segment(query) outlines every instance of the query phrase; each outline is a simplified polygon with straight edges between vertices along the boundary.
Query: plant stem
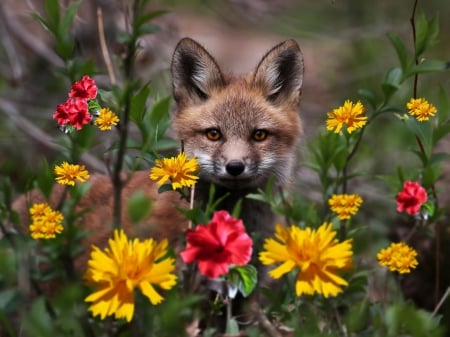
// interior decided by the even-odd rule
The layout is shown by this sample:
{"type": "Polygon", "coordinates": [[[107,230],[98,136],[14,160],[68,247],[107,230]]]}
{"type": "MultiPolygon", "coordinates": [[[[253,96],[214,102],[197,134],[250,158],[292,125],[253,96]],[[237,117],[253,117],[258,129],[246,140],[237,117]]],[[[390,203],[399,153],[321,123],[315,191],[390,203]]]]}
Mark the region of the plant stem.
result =
{"type": "MultiPolygon", "coordinates": [[[[439,299],[440,279],[440,266],[439,262],[440,250],[440,225],[437,221],[435,224],[435,257],[436,261],[435,266],[435,303],[437,307],[439,299]]],[[[416,52],[416,31],[415,18],[418,4],[418,0],[415,0],[413,6],[412,15],[411,13],[410,22],[412,30],[413,40],[415,52],[415,64],[418,65],[419,61],[418,56],[416,52]]],[[[414,75],[413,98],[415,99],[417,98],[418,84],[418,72],[414,75]]],[[[420,150],[422,154],[426,155],[425,149],[422,141],[419,136],[416,135],[416,139],[420,150]]],[[[436,189],[434,183],[431,187],[432,194],[435,201],[435,207],[438,208],[438,201],[436,189]]]]}
{"type": "MultiPolygon", "coordinates": [[[[136,32],[133,30],[127,46],[127,52],[124,59],[124,71],[123,69],[125,86],[124,91],[124,96],[123,111],[119,130],[119,143],[116,161],[112,173],[112,180],[114,188],[113,222],[114,229],[120,228],[121,218],[121,194],[123,187],[123,182],[121,177],[126,149],[126,145],[128,137],[131,101],[133,94],[133,90],[131,87],[131,83],[133,79],[133,74],[136,49],[136,32]]],[[[139,1],[137,0],[133,2],[132,20],[139,14],[139,1]]]]}

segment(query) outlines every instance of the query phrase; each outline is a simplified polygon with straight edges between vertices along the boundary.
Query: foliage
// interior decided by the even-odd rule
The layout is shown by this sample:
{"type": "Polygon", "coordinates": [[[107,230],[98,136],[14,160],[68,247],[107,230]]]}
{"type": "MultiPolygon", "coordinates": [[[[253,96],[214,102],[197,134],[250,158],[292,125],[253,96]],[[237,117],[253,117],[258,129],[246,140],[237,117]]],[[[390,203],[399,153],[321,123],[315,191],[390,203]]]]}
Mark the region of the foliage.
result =
{"type": "MultiPolygon", "coordinates": [[[[416,307],[405,299],[399,290],[403,276],[391,274],[376,263],[377,242],[364,247],[364,222],[357,209],[347,210],[343,204],[338,208],[348,216],[341,218],[329,208],[329,199],[339,195],[363,195],[362,208],[370,208],[370,195],[364,197],[364,184],[375,181],[393,202],[406,181],[413,181],[427,192],[427,198],[417,205],[417,211],[400,215],[401,220],[410,224],[410,232],[402,241],[410,242],[414,235],[424,233],[438,243],[448,220],[448,210],[440,204],[437,184],[442,180],[442,166],[449,162],[450,154],[436,150],[439,144],[450,132],[450,100],[446,91],[437,87],[436,116],[426,114],[427,120],[417,120],[406,107],[410,97],[405,97],[404,87],[411,89],[413,99],[422,97],[417,84],[427,74],[448,71],[448,62],[428,59],[427,54],[438,41],[438,17],[427,18],[415,1],[412,15],[413,49],[398,35],[391,33],[387,36],[398,57],[398,65],[387,70],[378,91],[362,87],[358,92],[358,103],[354,105],[346,99],[343,107],[329,110],[328,118],[340,118],[329,125],[339,125],[337,130],[326,128],[325,118],[319,135],[310,143],[305,165],[315,173],[320,183],[316,192],[321,196],[315,200],[306,193],[290,193],[277,190],[271,181],[265,189],[246,197],[267,203],[292,226],[292,232],[313,237],[323,222],[330,223],[324,241],[304,240],[307,244],[337,240],[353,245],[353,269],[346,262],[340,266],[339,286],[330,297],[312,282],[314,290],[298,297],[294,287],[307,267],[301,263],[313,263],[315,258],[292,258],[288,243],[282,259],[270,258],[276,262],[290,263],[295,259],[300,269],[292,272],[293,265],[283,271],[285,281],[276,288],[259,288],[256,268],[250,264],[231,266],[227,275],[217,281],[217,298],[213,315],[222,315],[225,308],[228,337],[239,333],[238,319],[232,315],[232,304],[238,293],[248,298],[255,289],[266,297],[262,310],[269,319],[272,330],[263,324],[247,327],[243,333],[249,336],[275,336],[282,331],[290,336],[443,336],[450,317],[437,314],[441,305],[448,306],[448,300],[442,291],[434,312],[416,307]],[[371,128],[379,118],[400,125],[415,142],[405,152],[417,157],[419,166],[391,167],[389,173],[370,175],[359,166],[357,161],[363,142],[378,130],[371,128]],[[365,122],[355,126],[348,122],[355,114],[365,122]]],[[[64,231],[54,239],[36,241],[30,238],[27,231],[11,231],[6,224],[23,229],[30,224],[21,224],[18,214],[11,208],[14,190],[10,180],[5,177],[0,183],[0,223],[3,236],[0,241],[0,334],[7,336],[175,336],[193,336],[203,315],[202,308],[207,298],[191,289],[196,266],[185,266],[181,278],[184,283],[166,291],[163,302],[157,306],[149,305],[147,297],[135,291],[133,320],[129,322],[120,319],[92,317],[84,300],[89,294],[89,289],[73,262],[89,233],[76,226],[83,215],[75,208],[90,189],[89,182],[66,189],[59,201],[59,209],[64,215],[64,231]],[[45,295],[57,279],[61,289],[53,298],[45,295]]],[[[89,105],[89,110],[98,111],[104,104],[119,115],[120,122],[115,129],[115,139],[108,151],[108,171],[114,187],[113,228],[119,228],[122,214],[121,195],[123,188],[122,173],[164,162],[160,159],[168,152],[172,152],[177,143],[165,136],[170,125],[169,112],[172,98],[153,95],[151,85],[136,78],[134,70],[140,38],[147,34],[157,34],[158,30],[152,20],[166,13],[162,11],[145,12],[147,0],[133,0],[130,5],[130,29],[118,37],[124,52],[118,58],[121,79],[98,91],[98,101],[89,105]]],[[[81,1],[73,1],[63,10],[58,0],[45,0],[45,15],[34,14],[53,36],[56,52],[63,61],[62,73],[72,83],[87,75],[99,73],[91,61],[76,57],[70,30],[81,1]]],[[[97,130],[94,125],[84,125],[80,131],[73,130],[61,137],[62,155],[67,163],[78,163],[84,153],[94,146],[97,130]]],[[[195,226],[211,223],[220,200],[214,200],[212,187],[208,204],[203,208],[179,209],[195,226]]],[[[130,197],[126,209],[133,223],[138,223],[152,212],[152,201],[139,191],[130,197]]],[[[59,163],[46,163],[31,185],[48,198],[55,184],[52,168],[59,163]]],[[[223,333],[212,324],[203,329],[203,336],[223,333]]],[[[180,198],[189,199],[191,189],[180,187],[180,198]]],[[[270,239],[271,247],[279,253],[279,244],[276,239],[270,239]]],[[[173,187],[164,184],[158,192],[163,193],[173,187]]],[[[238,217],[240,209],[239,203],[232,215],[238,217]]],[[[176,170],[178,165],[172,164],[169,168],[176,170]]],[[[449,284],[437,284],[442,289],[449,284]]]]}

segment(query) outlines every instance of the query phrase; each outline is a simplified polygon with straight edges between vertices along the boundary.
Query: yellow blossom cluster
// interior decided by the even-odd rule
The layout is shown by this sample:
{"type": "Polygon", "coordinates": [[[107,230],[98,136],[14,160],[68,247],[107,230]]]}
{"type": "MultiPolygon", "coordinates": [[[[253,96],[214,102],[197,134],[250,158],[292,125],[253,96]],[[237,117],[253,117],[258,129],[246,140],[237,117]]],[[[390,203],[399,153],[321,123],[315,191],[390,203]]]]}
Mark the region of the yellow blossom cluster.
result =
{"type": "Polygon", "coordinates": [[[31,218],[31,223],[29,227],[30,232],[32,239],[46,239],[55,238],[57,234],[61,233],[63,230],[62,222],[64,218],[61,212],[54,210],[46,203],[36,203],[29,209],[29,213],[31,218]]]}
{"type": "Polygon", "coordinates": [[[354,215],[358,212],[359,208],[362,203],[362,198],[357,194],[334,194],[328,201],[329,204],[332,211],[337,214],[338,218],[341,220],[346,220],[350,219],[352,215],[354,215]]]}
{"type": "Polygon", "coordinates": [[[434,116],[437,112],[437,111],[436,107],[423,98],[411,98],[411,100],[406,105],[409,111],[409,114],[414,117],[420,122],[424,121],[428,121],[430,116],[434,116]]]}
{"type": "Polygon", "coordinates": [[[410,273],[412,269],[416,268],[418,264],[417,258],[417,252],[412,248],[403,242],[393,243],[387,248],[382,249],[377,255],[378,262],[382,266],[388,267],[391,272],[397,272],[401,274],[410,273]]]}

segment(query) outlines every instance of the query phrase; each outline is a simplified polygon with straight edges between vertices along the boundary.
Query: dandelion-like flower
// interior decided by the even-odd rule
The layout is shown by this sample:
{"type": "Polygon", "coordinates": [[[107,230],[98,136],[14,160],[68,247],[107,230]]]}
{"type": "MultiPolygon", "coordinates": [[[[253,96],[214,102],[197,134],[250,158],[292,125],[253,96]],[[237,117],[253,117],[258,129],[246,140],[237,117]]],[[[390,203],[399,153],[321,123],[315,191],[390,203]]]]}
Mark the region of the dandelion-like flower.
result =
{"type": "Polygon", "coordinates": [[[428,197],[426,190],[418,182],[414,181],[405,181],[403,186],[403,190],[398,193],[396,197],[397,205],[397,211],[400,212],[406,211],[405,212],[411,215],[415,215],[419,212],[422,205],[426,202],[428,197]]]}
{"type": "Polygon", "coordinates": [[[251,258],[253,241],[246,232],[242,220],[233,217],[225,210],[215,212],[210,223],[206,225],[199,225],[193,230],[188,230],[186,235],[187,243],[187,248],[180,254],[185,263],[197,262],[200,273],[211,278],[216,278],[229,272],[230,265],[242,266],[247,264],[251,258]]]}
{"type": "Polygon", "coordinates": [[[189,187],[195,184],[198,178],[197,174],[199,170],[199,165],[196,158],[189,159],[183,151],[177,157],[165,158],[161,160],[156,160],[156,165],[151,170],[150,175],[150,179],[157,181],[158,184],[161,185],[170,180],[173,190],[185,187],[189,187]]]}
{"type": "Polygon", "coordinates": [[[329,204],[332,211],[337,214],[338,218],[341,220],[346,220],[350,219],[352,215],[354,215],[359,211],[359,207],[362,203],[362,198],[357,194],[340,194],[338,195],[334,194],[328,201],[329,204]]]}
{"type": "Polygon", "coordinates": [[[31,223],[29,227],[31,237],[34,239],[48,239],[55,238],[56,234],[60,234],[63,230],[62,222],[64,218],[61,212],[54,210],[46,203],[36,203],[29,209],[29,213],[31,218],[31,223]]]}
{"type": "Polygon", "coordinates": [[[55,165],[54,172],[56,176],[56,183],[74,186],[75,184],[75,180],[78,180],[80,182],[85,182],[90,176],[84,165],[73,164],[69,164],[69,163],[65,161],[60,165],[55,165]]]}
{"type": "Polygon", "coordinates": [[[260,261],[265,265],[269,265],[280,263],[282,264],[269,272],[270,276],[276,279],[297,268],[299,269],[296,282],[296,293],[298,297],[304,294],[311,295],[315,293],[319,293],[326,297],[335,296],[341,292],[343,286],[347,286],[348,282],[337,274],[338,271],[348,269],[352,264],[352,240],[349,239],[339,243],[330,223],[323,223],[316,231],[310,228],[302,229],[296,226],[291,226],[287,229],[281,225],[276,225],[275,239],[271,238],[266,239],[264,245],[264,251],[260,252],[259,257],[260,261]]]}
{"type": "Polygon", "coordinates": [[[110,130],[111,130],[113,126],[117,125],[120,121],[118,116],[112,111],[108,108],[101,108],[99,111],[99,116],[95,119],[94,124],[98,126],[101,131],[110,130]]]}
{"type": "Polygon", "coordinates": [[[149,300],[154,305],[160,304],[164,298],[156,291],[155,286],[167,290],[171,289],[176,283],[176,276],[173,272],[175,268],[175,259],[167,257],[168,240],[163,240],[159,243],[151,238],[144,241],[137,239],[129,240],[123,230],[115,230],[113,237],[109,241],[109,246],[103,251],[97,247],[93,246],[85,277],[87,283],[97,287],[94,292],[85,298],[85,302],[92,302],[89,309],[95,316],[100,315],[101,319],[113,315],[116,319],[125,318],[128,322],[132,320],[134,312],[134,292],[137,287],[149,300]]]}
{"type": "Polygon", "coordinates": [[[339,133],[345,124],[348,133],[350,134],[357,129],[362,128],[367,122],[367,117],[363,115],[365,112],[365,108],[359,100],[355,105],[350,100],[346,100],[343,106],[337,108],[332,111],[327,113],[328,119],[326,122],[327,130],[332,131],[339,133]]]}
{"type": "Polygon", "coordinates": [[[401,274],[410,273],[412,269],[416,268],[418,264],[417,258],[417,252],[412,248],[403,242],[393,243],[387,248],[381,249],[377,256],[380,265],[383,266],[388,267],[391,272],[397,272],[401,274]]]}
{"type": "Polygon", "coordinates": [[[435,106],[427,101],[426,99],[422,98],[411,98],[411,100],[406,104],[408,111],[409,109],[409,114],[416,118],[419,121],[428,121],[430,117],[430,116],[434,116],[437,112],[437,110],[435,106]]]}

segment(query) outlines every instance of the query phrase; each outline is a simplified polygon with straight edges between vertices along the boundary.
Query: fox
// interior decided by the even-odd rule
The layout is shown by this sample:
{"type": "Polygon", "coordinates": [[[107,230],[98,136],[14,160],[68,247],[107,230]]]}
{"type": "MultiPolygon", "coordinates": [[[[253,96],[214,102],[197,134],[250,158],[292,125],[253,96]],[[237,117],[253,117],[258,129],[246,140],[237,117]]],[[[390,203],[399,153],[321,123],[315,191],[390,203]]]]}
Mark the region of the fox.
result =
{"type": "MultiPolygon", "coordinates": [[[[171,64],[173,98],[176,106],[171,116],[171,124],[175,138],[182,142],[184,152],[191,158],[197,158],[200,167],[199,178],[195,186],[195,205],[207,205],[211,185],[215,186],[214,198],[220,201],[217,208],[231,212],[241,202],[241,218],[248,232],[264,238],[273,232],[275,217],[268,204],[247,198],[248,194],[264,188],[272,178],[275,185],[281,188],[290,185],[297,156],[297,149],[302,135],[302,125],[299,113],[304,66],[302,53],[297,41],[290,39],[276,45],[263,56],[253,71],[245,75],[236,75],[223,72],[214,58],[202,45],[190,38],[184,38],[176,44],[171,64]]],[[[129,236],[152,237],[158,240],[167,239],[172,246],[179,246],[189,222],[175,207],[187,207],[187,201],[181,200],[179,194],[174,191],[158,193],[158,185],[150,180],[148,170],[123,173],[121,227],[129,236]],[[133,194],[139,191],[152,201],[150,214],[137,224],[133,223],[127,213],[127,202],[133,194]]],[[[86,269],[90,246],[105,247],[112,234],[113,212],[113,186],[109,175],[95,173],[89,178],[90,188],[77,205],[77,212],[83,214],[79,225],[90,233],[83,242],[84,252],[73,261],[75,270],[81,271],[86,269]]],[[[23,225],[22,232],[27,232],[26,225],[30,223],[28,209],[32,203],[47,202],[54,208],[66,195],[64,186],[56,184],[48,200],[36,190],[23,194],[13,204],[12,208],[19,213],[23,225]]]]}

